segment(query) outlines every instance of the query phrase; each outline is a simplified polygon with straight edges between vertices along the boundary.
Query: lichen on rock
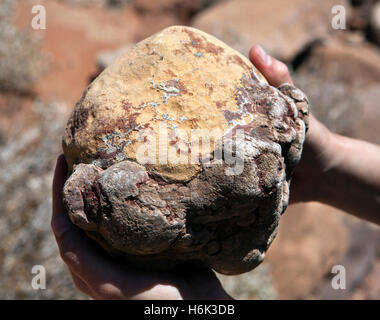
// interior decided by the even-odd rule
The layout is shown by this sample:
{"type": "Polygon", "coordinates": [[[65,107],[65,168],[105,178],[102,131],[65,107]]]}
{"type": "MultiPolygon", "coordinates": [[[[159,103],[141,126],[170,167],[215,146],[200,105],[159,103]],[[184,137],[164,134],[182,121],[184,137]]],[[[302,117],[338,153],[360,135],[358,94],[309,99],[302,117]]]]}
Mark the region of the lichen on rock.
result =
{"type": "Polygon", "coordinates": [[[64,200],[71,220],[112,254],[138,267],[166,269],[184,262],[200,266],[209,266],[220,273],[237,274],[251,270],[263,260],[266,251],[276,234],[280,216],[287,207],[291,175],[300,159],[307,126],[309,101],[300,90],[287,83],[274,89],[245,57],[215,38],[194,28],[176,26],[165,29],[132,47],[103,71],[87,88],[69,120],[63,140],[63,147],[71,175],[64,186],[64,200]],[[150,161],[141,161],[141,150],[150,155],[150,161]]]}

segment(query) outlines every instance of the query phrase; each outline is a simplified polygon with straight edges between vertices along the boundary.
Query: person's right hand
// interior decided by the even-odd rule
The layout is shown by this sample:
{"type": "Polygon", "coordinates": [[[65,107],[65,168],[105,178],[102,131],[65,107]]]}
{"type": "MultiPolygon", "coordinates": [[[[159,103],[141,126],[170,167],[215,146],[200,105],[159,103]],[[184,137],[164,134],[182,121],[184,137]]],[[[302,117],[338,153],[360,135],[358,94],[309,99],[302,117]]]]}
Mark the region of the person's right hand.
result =
{"type": "MultiPolygon", "coordinates": [[[[323,174],[330,166],[329,153],[331,150],[333,135],[327,128],[310,114],[309,119],[309,128],[307,133],[301,160],[293,176],[292,180],[290,196],[290,203],[320,200],[323,182],[322,180],[323,174]]],[[[272,86],[277,87],[285,83],[293,83],[288,69],[285,63],[281,62],[270,56],[258,44],[251,48],[249,55],[251,61],[254,65],[264,76],[272,86]]]]}

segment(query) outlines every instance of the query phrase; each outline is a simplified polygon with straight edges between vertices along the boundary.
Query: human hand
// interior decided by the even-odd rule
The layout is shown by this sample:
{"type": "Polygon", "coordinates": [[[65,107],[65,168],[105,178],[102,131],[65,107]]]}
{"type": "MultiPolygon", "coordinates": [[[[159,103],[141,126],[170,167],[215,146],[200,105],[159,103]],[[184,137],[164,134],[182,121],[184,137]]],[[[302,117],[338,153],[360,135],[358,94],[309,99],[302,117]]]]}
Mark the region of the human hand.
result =
{"type": "MultiPolygon", "coordinates": [[[[294,173],[290,189],[290,203],[305,201],[318,201],[330,205],[373,223],[380,225],[380,203],[379,199],[380,189],[380,172],[378,164],[380,163],[380,146],[363,141],[342,136],[330,131],[310,114],[309,121],[309,128],[307,133],[301,160],[294,173]]],[[[250,51],[250,59],[266,78],[271,85],[277,87],[283,83],[293,83],[288,70],[285,64],[267,55],[261,47],[256,45],[250,51]]]]}
{"type": "MultiPolygon", "coordinates": [[[[306,135],[302,157],[293,175],[290,194],[290,203],[309,201],[317,201],[322,198],[323,186],[323,173],[327,171],[332,164],[332,157],[334,142],[334,134],[327,129],[324,125],[317,120],[310,113],[309,120],[309,128],[306,135]]],[[[277,87],[284,83],[293,83],[288,68],[283,62],[279,61],[265,53],[265,52],[258,44],[251,48],[249,55],[251,61],[264,76],[272,86],[277,87]]]]}
{"type": "Polygon", "coordinates": [[[113,260],[80,230],[71,222],[63,205],[62,191],[67,175],[67,165],[64,157],[62,154],[57,161],[53,182],[53,212],[51,224],[59,249],[62,258],[69,270],[76,287],[82,292],[95,299],[132,299],[151,300],[166,299],[170,300],[179,299],[231,299],[224,290],[219,281],[211,269],[193,270],[183,268],[165,272],[150,272],[137,270],[113,260]]]}

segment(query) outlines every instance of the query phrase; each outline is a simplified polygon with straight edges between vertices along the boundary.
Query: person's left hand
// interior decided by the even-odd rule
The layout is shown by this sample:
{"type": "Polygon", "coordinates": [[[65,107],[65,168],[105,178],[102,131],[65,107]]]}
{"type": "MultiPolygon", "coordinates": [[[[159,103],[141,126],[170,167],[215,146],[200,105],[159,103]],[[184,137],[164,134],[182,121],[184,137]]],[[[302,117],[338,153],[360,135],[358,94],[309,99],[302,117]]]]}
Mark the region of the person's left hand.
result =
{"type": "Polygon", "coordinates": [[[179,269],[163,272],[137,270],[113,260],[78,228],[72,224],[64,207],[62,191],[67,175],[67,165],[64,157],[62,154],[57,161],[53,182],[53,212],[51,224],[59,249],[62,258],[68,267],[76,287],[84,293],[95,299],[167,299],[171,300],[178,299],[231,299],[224,290],[219,281],[211,269],[199,270],[193,270],[179,269]]]}
{"type": "MultiPolygon", "coordinates": [[[[302,157],[293,175],[290,190],[290,203],[314,201],[320,201],[325,188],[324,174],[331,164],[331,154],[335,153],[334,134],[330,131],[310,113],[309,116],[309,127],[303,147],[302,157]]],[[[267,54],[260,45],[256,45],[251,48],[249,55],[250,59],[253,64],[264,76],[270,85],[278,88],[281,84],[288,83],[293,84],[289,70],[286,64],[267,54]]]]}

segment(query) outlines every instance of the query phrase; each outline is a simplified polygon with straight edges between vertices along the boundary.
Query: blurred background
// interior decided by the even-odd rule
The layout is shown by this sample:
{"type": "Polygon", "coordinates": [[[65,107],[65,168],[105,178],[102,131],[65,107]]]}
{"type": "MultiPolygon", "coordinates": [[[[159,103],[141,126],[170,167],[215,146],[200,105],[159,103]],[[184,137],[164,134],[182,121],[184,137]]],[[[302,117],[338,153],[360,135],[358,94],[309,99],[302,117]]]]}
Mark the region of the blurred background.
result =
{"type": "MultiPolygon", "coordinates": [[[[380,144],[380,1],[370,0],[77,0],[0,0],[0,299],[89,299],[75,289],[65,266],[61,260],[50,228],[52,176],[56,158],[61,152],[61,136],[70,113],[83,91],[95,76],[126,48],[169,25],[178,24],[194,26],[216,36],[246,55],[253,44],[260,43],[269,53],[286,62],[292,71],[295,83],[310,96],[312,104],[312,112],[333,131],[380,144]],[[44,265],[47,273],[46,290],[34,290],[31,285],[33,265],[44,265]],[[46,8],[46,29],[34,30],[30,24],[33,18],[32,7],[39,4],[46,8]],[[334,30],[331,23],[334,15],[331,8],[336,5],[344,5],[346,16],[346,30],[334,30]]],[[[281,219],[279,234],[269,250],[265,262],[252,272],[234,277],[220,276],[228,292],[238,299],[380,299],[380,228],[318,203],[291,205],[281,219]],[[338,264],[345,266],[347,278],[346,290],[333,290],[331,286],[332,267],[338,264]]]]}

